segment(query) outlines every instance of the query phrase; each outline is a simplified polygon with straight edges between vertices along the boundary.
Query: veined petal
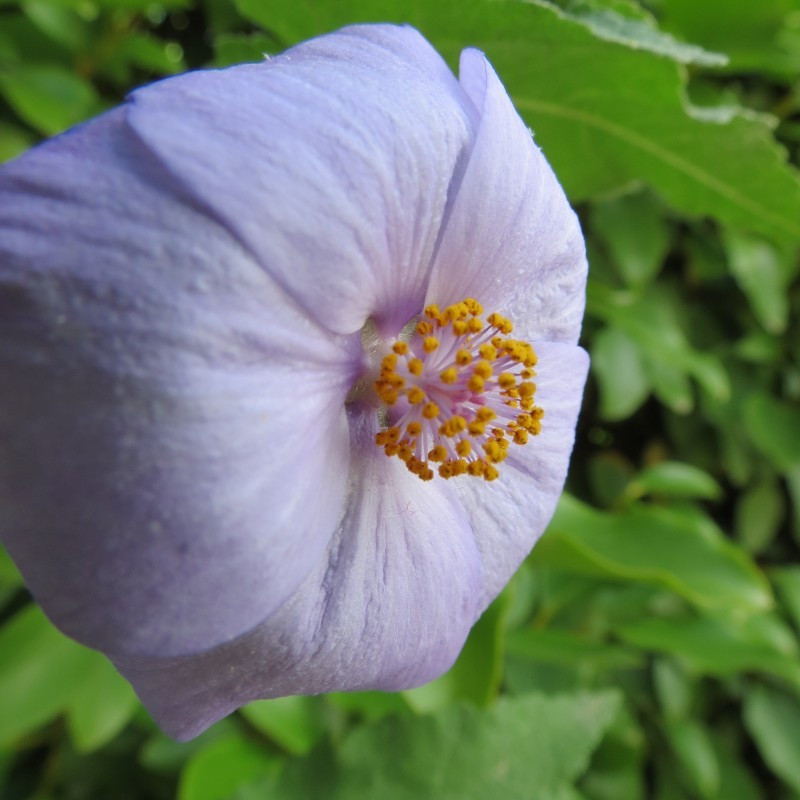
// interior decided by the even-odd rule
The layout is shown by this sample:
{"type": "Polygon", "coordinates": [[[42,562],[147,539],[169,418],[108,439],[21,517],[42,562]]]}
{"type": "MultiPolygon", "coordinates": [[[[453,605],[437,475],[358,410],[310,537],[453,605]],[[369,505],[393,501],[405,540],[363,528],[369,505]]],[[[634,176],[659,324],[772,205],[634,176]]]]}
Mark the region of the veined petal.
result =
{"type": "Polygon", "coordinates": [[[387,459],[374,444],[374,420],[361,419],[356,428],[349,484],[351,488],[336,535],[332,539],[325,557],[303,586],[275,616],[237,641],[197,657],[169,660],[117,660],[117,666],[131,682],[163,730],[180,739],[189,738],[250,699],[341,690],[381,689],[394,690],[419,685],[444,672],[454,662],[477,615],[476,604],[481,592],[481,566],[465,514],[446,487],[423,484],[394,459],[387,459]]]}
{"type": "Polygon", "coordinates": [[[113,653],[175,655],[209,648],[234,638],[266,618],[296,590],[323,552],[336,525],[349,461],[347,424],[342,407],[357,361],[345,343],[315,325],[291,302],[229,232],[197,208],[126,128],[123,112],[117,111],[34,150],[0,171],[0,497],[0,535],[46,612],[64,631],[87,644],[113,653]]]}
{"type": "Polygon", "coordinates": [[[200,204],[237,234],[254,257],[303,308],[337,333],[358,331],[369,317],[393,336],[422,306],[426,285],[449,196],[455,189],[471,140],[473,107],[447,66],[415,29],[378,24],[348,28],[298,46],[265,63],[182,75],[133,93],[128,118],[142,141],[200,204]]]}
{"type": "Polygon", "coordinates": [[[479,614],[503,588],[542,534],[553,514],[565,481],[589,363],[588,354],[580,347],[559,343],[534,343],[539,360],[536,369],[536,403],[544,409],[541,432],[524,446],[511,446],[508,458],[501,464],[501,478],[490,483],[472,480],[452,480],[448,482],[468,513],[483,567],[481,593],[477,607],[479,614]]]}
{"type": "Polygon", "coordinates": [[[514,320],[516,329],[525,340],[577,342],[583,313],[587,264],[579,223],[553,173],[512,104],[491,65],[480,52],[469,48],[461,54],[460,81],[479,112],[479,125],[473,149],[448,219],[432,274],[427,301],[443,306],[473,295],[486,307],[499,310],[514,320]]]}

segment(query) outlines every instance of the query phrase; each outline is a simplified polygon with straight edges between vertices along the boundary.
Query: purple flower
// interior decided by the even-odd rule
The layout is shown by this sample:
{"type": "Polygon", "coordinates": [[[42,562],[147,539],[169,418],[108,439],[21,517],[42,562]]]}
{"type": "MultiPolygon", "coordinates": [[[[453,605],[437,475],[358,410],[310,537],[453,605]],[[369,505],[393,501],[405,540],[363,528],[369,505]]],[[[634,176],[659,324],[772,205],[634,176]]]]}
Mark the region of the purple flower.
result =
{"type": "Polygon", "coordinates": [[[564,483],[587,366],[587,355],[576,345],[583,311],[586,264],[580,228],[556,180],[482,53],[465,50],[458,81],[424,39],[412,28],[375,25],[348,29],[307,42],[266,63],[187,74],[134,92],[126,104],[0,168],[0,535],[47,614],[64,632],[110,656],[167,733],[187,739],[250,699],[336,690],[399,689],[427,682],[451,666],[474,622],[507,581],[547,524],[564,483]]]}

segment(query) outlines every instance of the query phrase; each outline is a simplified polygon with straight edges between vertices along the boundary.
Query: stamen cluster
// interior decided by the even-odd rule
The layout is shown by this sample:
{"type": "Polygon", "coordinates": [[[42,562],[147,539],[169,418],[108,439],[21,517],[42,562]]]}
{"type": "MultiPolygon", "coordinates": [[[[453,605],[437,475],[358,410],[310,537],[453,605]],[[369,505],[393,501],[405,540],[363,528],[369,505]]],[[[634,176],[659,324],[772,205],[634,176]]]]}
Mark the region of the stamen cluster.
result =
{"type": "Polygon", "coordinates": [[[438,464],[438,473],[443,479],[465,474],[491,481],[499,476],[497,467],[507,456],[510,444],[523,445],[540,432],[543,409],[534,404],[536,354],[529,343],[507,337],[513,330],[512,322],[495,312],[482,319],[483,309],[475,299],[468,298],[441,311],[435,304],[425,308],[423,317],[417,324],[409,341],[396,340],[381,361],[380,377],[373,383],[376,393],[389,410],[390,426],[376,434],[376,444],[382,447],[386,455],[399,457],[411,472],[426,481],[435,477],[430,463],[438,464]]]}

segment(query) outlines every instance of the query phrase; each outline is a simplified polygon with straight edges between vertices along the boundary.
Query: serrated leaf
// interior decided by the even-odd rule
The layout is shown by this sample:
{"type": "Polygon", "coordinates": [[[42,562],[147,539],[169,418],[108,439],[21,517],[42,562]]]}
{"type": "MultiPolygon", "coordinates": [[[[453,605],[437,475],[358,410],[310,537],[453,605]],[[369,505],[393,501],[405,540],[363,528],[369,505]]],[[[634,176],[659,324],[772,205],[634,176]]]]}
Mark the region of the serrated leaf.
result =
{"type": "Polygon", "coordinates": [[[588,764],[589,757],[618,713],[620,697],[614,692],[586,692],[554,697],[537,695],[501,700],[491,709],[482,711],[470,706],[454,706],[431,715],[385,719],[354,730],[335,753],[316,751],[312,758],[289,763],[277,790],[269,796],[275,800],[309,800],[324,797],[334,800],[416,800],[421,797],[442,800],[483,800],[487,797],[528,800],[533,784],[542,798],[572,797],[570,786],[588,764]]]}
{"type": "Polygon", "coordinates": [[[485,51],[502,78],[514,102],[530,126],[572,200],[579,200],[615,191],[637,180],[645,180],[676,208],[688,214],[711,217],[771,237],[800,239],[800,181],[762,118],[744,112],[710,116],[688,105],[684,90],[685,75],[673,60],[630,45],[602,40],[582,22],[541,1],[444,0],[434,3],[412,0],[334,0],[323,5],[304,0],[278,7],[255,0],[236,0],[239,12],[274,32],[288,44],[353,21],[393,21],[415,24],[454,65],[461,49],[471,44],[485,51]]]}
{"type": "Polygon", "coordinates": [[[771,606],[772,600],[766,579],[744,553],[729,542],[708,518],[698,512],[651,506],[635,506],[622,513],[599,512],[565,494],[548,529],[531,556],[535,563],[547,564],[582,574],[598,575],[668,587],[699,607],[724,610],[733,606],[742,612],[762,610],[771,606]]]}

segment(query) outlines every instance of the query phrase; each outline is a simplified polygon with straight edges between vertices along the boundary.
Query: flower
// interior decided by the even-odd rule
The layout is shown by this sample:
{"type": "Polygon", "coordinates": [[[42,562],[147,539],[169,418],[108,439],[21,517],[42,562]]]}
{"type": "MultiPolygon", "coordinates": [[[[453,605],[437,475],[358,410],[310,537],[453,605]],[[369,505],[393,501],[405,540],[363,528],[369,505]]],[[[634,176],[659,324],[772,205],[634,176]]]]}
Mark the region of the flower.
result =
{"type": "Polygon", "coordinates": [[[168,734],[188,739],[251,698],[340,690],[408,688],[429,681],[451,666],[475,620],[506,583],[549,521],[565,478],[588,360],[576,343],[583,311],[586,262],[579,226],[555,178],[484,56],[473,48],[462,52],[458,81],[426,41],[410,27],[356,26],[304,43],[262,64],[191,73],[135,91],[124,105],[37,148],[0,169],[0,535],[42,607],[61,631],[109,655],[168,734]]]}

